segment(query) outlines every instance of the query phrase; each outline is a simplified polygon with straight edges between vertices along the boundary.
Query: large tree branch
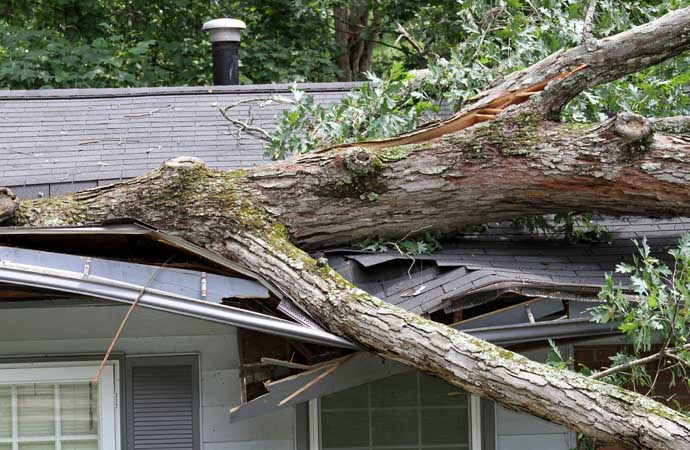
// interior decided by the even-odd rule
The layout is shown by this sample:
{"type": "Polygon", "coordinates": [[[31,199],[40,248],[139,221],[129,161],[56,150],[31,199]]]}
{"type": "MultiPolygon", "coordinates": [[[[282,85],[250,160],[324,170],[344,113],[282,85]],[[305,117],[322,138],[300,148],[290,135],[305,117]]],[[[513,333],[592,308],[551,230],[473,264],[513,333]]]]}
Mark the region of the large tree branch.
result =
{"type": "MultiPolygon", "coordinates": [[[[651,132],[648,122],[639,116],[624,114],[597,126],[564,124],[541,121],[538,115],[525,113],[494,120],[428,143],[376,150],[356,147],[309,155],[247,171],[246,175],[253,190],[260,193],[263,205],[290,228],[295,243],[311,248],[355,242],[370,236],[394,237],[429,226],[442,233],[454,234],[474,225],[526,215],[578,210],[598,211],[603,213],[663,216],[690,214],[690,141],[678,135],[651,132]]],[[[667,124],[660,121],[655,127],[667,124]]]]}
{"type": "Polygon", "coordinates": [[[513,105],[522,104],[524,109],[555,120],[564,105],[584,90],[639,71],[682,53],[690,48],[690,7],[671,12],[656,20],[611,37],[589,42],[564,52],[559,51],[526,69],[514,73],[503,79],[495,81],[492,86],[476,96],[452,117],[427,127],[387,139],[339,146],[364,146],[370,148],[382,148],[422,142],[462,130],[480,122],[486,121],[513,105]]]}
{"type": "Polygon", "coordinates": [[[660,18],[617,35],[588,42],[564,52],[558,52],[522,71],[511,74],[491,89],[481,94],[477,107],[492,97],[506,91],[517,89],[543,79],[548,79],[575,67],[586,64],[587,68],[563,80],[552,84],[541,96],[539,109],[549,117],[556,117],[564,105],[581,92],[589,88],[606,83],[665,61],[690,49],[690,8],[683,8],[669,13],[660,18]]]}
{"type": "Polygon", "coordinates": [[[690,422],[686,417],[647,398],[614,386],[587,379],[575,373],[547,367],[432,321],[424,319],[373,297],[349,284],[328,267],[314,260],[289,242],[286,228],[260,206],[263,201],[252,193],[256,186],[240,172],[230,173],[211,171],[195,159],[178,159],[141,178],[104,188],[98,188],[58,199],[45,199],[22,203],[14,219],[16,225],[73,225],[124,216],[133,217],[178,233],[185,238],[257,271],[333,332],[348,337],[364,347],[385,357],[401,361],[413,367],[438,376],[461,388],[513,408],[531,413],[602,440],[619,442],[629,448],[690,449],[690,422]]]}

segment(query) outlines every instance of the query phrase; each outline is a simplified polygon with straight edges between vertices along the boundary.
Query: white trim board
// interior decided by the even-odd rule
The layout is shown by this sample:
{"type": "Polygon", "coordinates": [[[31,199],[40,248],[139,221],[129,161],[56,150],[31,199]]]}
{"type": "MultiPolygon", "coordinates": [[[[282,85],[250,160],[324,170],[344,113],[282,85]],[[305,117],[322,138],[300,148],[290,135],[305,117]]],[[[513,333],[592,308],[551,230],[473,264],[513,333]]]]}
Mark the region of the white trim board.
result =
{"type": "MultiPolygon", "coordinates": [[[[0,385],[15,385],[41,383],[62,383],[92,381],[98,368],[98,362],[72,362],[60,363],[54,362],[52,363],[30,363],[0,364],[0,385]]],[[[99,450],[120,450],[121,444],[119,402],[119,382],[118,361],[112,361],[105,365],[98,383],[99,423],[100,430],[99,437],[99,450]]]]}

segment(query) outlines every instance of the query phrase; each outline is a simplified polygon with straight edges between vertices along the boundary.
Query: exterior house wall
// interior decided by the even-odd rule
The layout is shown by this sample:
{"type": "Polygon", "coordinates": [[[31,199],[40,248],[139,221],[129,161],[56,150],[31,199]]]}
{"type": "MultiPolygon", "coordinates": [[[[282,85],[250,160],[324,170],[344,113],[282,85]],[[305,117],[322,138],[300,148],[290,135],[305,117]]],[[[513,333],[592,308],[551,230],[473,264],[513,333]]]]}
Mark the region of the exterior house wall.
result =
{"type": "MultiPolygon", "coordinates": [[[[524,413],[512,411],[496,405],[495,412],[496,450],[568,450],[576,446],[576,435],[564,427],[524,413]]],[[[546,361],[549,351],[546,347],[518,352],[533,360],[541,362],[546,361]]],[[[572,347],[562,345],[559,349],[563,357],[567,359],[572,352],[572,347]]]]}
{"type": "MultiPolygon", "coordinates": [[[[229,409],[240,402],[239,361],[236,328],[161,312],[139,308],[131,316],[114,350],[128,357],[149,355],[198,354],[200,368],[201,442],[203,450],[289,450],[295,447],[295,416],[294,407],[254,419],[230,424],[229,409]]],[[[103,354],[126,311],[126,306],[87,306],[83,307],[57,307],[0,309],[0,357],[103,354]]]]}
{"type": "Polygon", "coordinates": [[[572,433],[563,427],[527,414],[508,410],[496,404],[496,450],[570,450],[574,445],[572,433]]]}
{"type": "MultiPolygon", "coordinates": [[[[608,344],[592,345],[579,345],[575,346],[574,358],[576,366],[583,365],[594,370],[601,370],[612,365],[610,358],[619,352],[625,351],[630,354],[633,352],[632,346],[613,343],[608,344]]],[[[690,391],[685,383],[681,381],[672,386],[672,374],[668,371],[660,373],[658,377],[656,387],[653,394],[656,400],[666,403],[669,406],[675,408],[679,406],[687,407],[690,403],[690,391]]],[[[660,343],[652,347],[652,352],[658,352],[660,348],[660,343]]],[[[650,364],[648,368],[649,372],[654,374],[655,368],[654,364],[650,364]]]]}
{"type": "MultiPolygon", "coordinates": [[[[289,450],[295,448],[296,432],[296,416],[294,407],[237,423],[229,423],[229,408],[240,403],[239,362],[236,328],[162,312],[139,308],[134,312],[114,350],[128,357],[152,355],[198,354],[200,371],[201,439],[203,450],[289,450]]],[[[107,348],[127,306],[112,306],[54,307],[0,309],[0,357],[76,355],[101,354],[107,348]]],[[[497,406],[495,410],[496,449],[563,450],[572,448],[573,436],[564,428],[521,413],[512,412],[497,406]]],[[[545,350],[522,352],[532,359],[543,360],[546,354],[545,350]]]]}

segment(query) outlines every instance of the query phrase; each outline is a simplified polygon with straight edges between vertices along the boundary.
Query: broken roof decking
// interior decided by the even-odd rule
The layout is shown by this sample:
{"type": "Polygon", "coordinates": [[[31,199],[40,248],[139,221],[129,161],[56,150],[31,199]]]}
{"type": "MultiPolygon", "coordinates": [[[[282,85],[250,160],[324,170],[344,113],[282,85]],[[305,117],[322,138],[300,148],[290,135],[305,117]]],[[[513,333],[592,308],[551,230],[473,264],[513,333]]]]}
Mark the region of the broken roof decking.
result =
{"type": "MultiPolygon", "coordinates": [[[[349,355],[311,368],[301,373],[278,380],[265,383],[269,392],[250,401],[239,405],[230,410],[231,421],[236,422],[276,411],[281,408],[290,406],[328,395],[356,386],[378,380],[413,369],[398,362],[384,359],[372,353],[358,352],[353,355],[349,355]],[[330,369],[335,369],[329,374],[325,373],[330,369]]],[[[533,323],[523,323],[462,330],[477,338],[503,346],[549,339],[564,339],[611,335],[616,333],[614,324],[596,324],[585,318],[567,320],[557,320],[533,323]]]]}
{"type": "MultiPolygon", "coordinates": [[[[429,313],[442,308],[453,309],[451,302],[477,293],[529,286],[546,290],[585,292],[591,297],[595,297],[599,287],[603,285],[605,272],[613,272],[618,263],[630,260],[636,249],[632,240],[647,236],[649,246],[663,258],[668,249],[675,247],[681,234],[690,231],[690,219],[684,218],[667,219],[621,218],[617,219],[602,219],[598,222],[612,233],[612,243],[590,244],[569,244],[559,240],[551,241],[530,235],[506,225],[495,225],[486,232],[476,234],[445,244],[445,248],[430,255],[416,256],[414,267],[408,272],[412,259],[397,252],[372,253],[349,249],[332,249],[325,252],[331,262],[344,276],[372,294],[398,306],[419,314],[429,313]]],[[[615,279],[625,282],[624,278],[614,274],[615,279]]]]}
{"type": "MultiPolygon", "coordinates": [[[[202,271],[168,267],[164,264],[147,265],[110,259],[25,248],[0,246],[0,286],[38,289],[42,293],[51,291],[77,295],[81,298],[95,298],[126,303],[138,302],[141,306],[173,313],[236,326],[318,344],[349,348],[357,348],[349,341],[327,332],[314,323],[309,325],[223,304],[223,299],[255,299],[269,298],[269,292],[280,295],[255,273],[179,238],[135,222],[91,227],[49,228],[0,228],[0,237],[10,240],[29,235],[38,235],[59,241],[68,236],[100,236],[104,239],[114,236],[140,236],[164,243],[178,251],[182,250],[219,265],[243,277],[213,274],[202,271]]],[[[50,239],[43,239],[41,247],[50,247],[50,239]]]]}
{"type": "MultiPolygon", "coordinates": [[[[76,89],[33,91],[0,91],[0,185],[13,187],[21,197],[54,196],[140,175],[159,166],[164,161],[177,156],[194,156],[204,160],[211,168],[224,169],[248,167],[269,161],[263,156],[263,142],[244,131],[238,139],[235,128],[223,119],[217,108],[242,100],[280,95],[291,99],[290,85],[283,85],[117,89],[76,89]]],[[[270,130],[275,128],[275,116],[288,106],[275,103],[263,109],[246,104],[232,109],[231,117],[246,121],[251,107],[255,125],[270,130]]],[[[319,103],[331,103],[343,97],[352,87],[353,83],[298,84],[319,103]]]]}

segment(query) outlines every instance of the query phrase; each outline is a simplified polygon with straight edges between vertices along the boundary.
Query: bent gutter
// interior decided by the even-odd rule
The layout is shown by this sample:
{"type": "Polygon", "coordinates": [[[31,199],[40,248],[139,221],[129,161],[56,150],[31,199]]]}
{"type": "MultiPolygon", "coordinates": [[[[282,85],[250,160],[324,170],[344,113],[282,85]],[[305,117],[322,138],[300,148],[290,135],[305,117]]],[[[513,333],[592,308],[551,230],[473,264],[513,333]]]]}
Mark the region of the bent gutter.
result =
{"type": "Polygon", "coordinates": [[[142,286],[91,275],[85,277],[83,273],[23,264],[2,260],[0,264],[0,282],[72,293],[124,303],[131,304],[142,294],[138,302],[141,306],[149,308],[258,331],[312,343],[351,349],[357,348],[352,342],[322,330],[307,327],[263,314],[229,306],[207,302],[154,289],[148,289],[142,286]]]}

